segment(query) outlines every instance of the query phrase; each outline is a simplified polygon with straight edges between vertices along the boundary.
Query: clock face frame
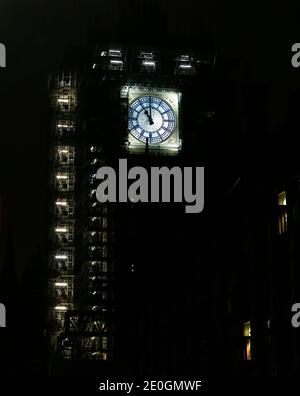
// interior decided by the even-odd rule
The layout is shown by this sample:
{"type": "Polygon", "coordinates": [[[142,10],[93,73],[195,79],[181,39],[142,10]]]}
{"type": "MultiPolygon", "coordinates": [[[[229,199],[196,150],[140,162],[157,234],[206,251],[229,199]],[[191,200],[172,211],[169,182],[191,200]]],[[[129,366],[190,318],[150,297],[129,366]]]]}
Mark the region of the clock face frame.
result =
{"type": "Polygon", "coordinates": [[[170,103],[164,99],[152,93],[146,93],[136,98],[129,104],[128,121],[128,129],[132,136],[140,142],[146,143],[148,139],[148,144],[157,144],[162,143],[170,138],[176,127],[176,117],[175,112],[170,103]]]}
{"type": "Polygon", "coordinates": [[[131,86],[128,84],[121,87],[120,92],[120,98],[127,101],[127,142],[125,147],[129,152],[138,154],[144,153],[148,137],[148,144],[149,152],[153,154],[160,153],[168,155],[176,155],[181,149],[182,143],[180,137],[180,120],[179,116],[180,112],[181,92],[173,89],[161,87],[154,87],[139,85],[131,86]],[[158,133],[163,125],[166,128],[164,132],[158,133]],[[151,114],[149,109],[150,102],[149,97],[151,97],[151,114]],[[141,98],[144,98],[143,105],[141,105],[141,98]]]}

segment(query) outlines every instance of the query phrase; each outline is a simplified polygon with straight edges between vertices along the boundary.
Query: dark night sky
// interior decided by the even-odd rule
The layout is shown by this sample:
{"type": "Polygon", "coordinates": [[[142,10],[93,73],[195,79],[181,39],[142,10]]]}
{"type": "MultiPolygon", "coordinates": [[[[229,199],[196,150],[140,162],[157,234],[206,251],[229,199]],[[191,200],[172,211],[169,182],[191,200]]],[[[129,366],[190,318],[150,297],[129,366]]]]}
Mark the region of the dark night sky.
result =
{"type": "MultiPolygon", "coordinates": [[[[16,262],[19,272],[25,269],[33,254],[39,249],[43,252],[46,212],[45,190],[47,173],[46,169],[47,89],[47,80],[49,71],[57,69],[66,50],[71,46],[84,47],[89,28],[97,15],[103,31],[113,32],[119,18],[117,0],[0,0],[0,41],[7,46],[7,69],[0,71],[0,102],[1,106],[0,119],[0,191],[6,198],[14,239],[16,262]]],[[[299,86],[300,70],[292,69],[290,62],[290,50],[292,43],[300,41],[300,5],[297,10],[286,2],[277,4],[273,2],[271,8],[268,3],[248,1],[237,2],[217,0],[204,2],[197,0],[161,0],[157,2],[164,11],[168,32],[175,37],[189,37],[200,30],[206,37],[210,38],[217,52],[222,55],[240,59],[247,67],[251,80],[267,83],[270,90],[270,125],[273,130],[286,118],[288,97],[299,86]]],[[[122,4],[128,4],[128,18],[130,23],[130,5],[133,1],[121,0],[122,4]]]]}

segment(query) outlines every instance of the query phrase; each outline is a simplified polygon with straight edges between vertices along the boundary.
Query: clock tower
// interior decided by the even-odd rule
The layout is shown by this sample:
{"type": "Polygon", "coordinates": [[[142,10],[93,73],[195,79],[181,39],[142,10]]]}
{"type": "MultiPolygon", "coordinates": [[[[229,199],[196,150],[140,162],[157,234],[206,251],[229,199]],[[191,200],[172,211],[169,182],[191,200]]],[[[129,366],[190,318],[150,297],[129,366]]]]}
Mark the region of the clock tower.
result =
{"type": "MultiPolygon", "coordinates": [[[[127,158],[130,167],[175,166],[197,165],[191,155],[199,145],[198,123],[210,118],[212,112],[208,101],[204,99],[214,62],[214,56],[194,51],[151,48],[147,45],[125,46],[117,44],[96,45],[84,67],[62,72],[53,79],[51,86],[52,121],[50,150],[51,170],[49,268],[49,292],[48,313],[51,350],[62,361],[71,363],[74,356],[78,361],[88,359],[112,367],[135,372],[152,373],[155,366],[158,373],[172,372],[183,360],[183,355],[173,356],[174,350],[169,343],[175,341],[181,332],[187,343],[189,336],[182,326],[183,322],[174,330],[169,327],[179,313],[176,309],[176,301],[184,299],[179,286],[188,273],[183,271],[186,250],[192,252],[197,244],[191,231],[189,216],[184,214],[184,205],[178,204],[149,203],[146,207],[141,203],[98,203],[96,195],[98,183],[96,175],[101,166],[110,166],[116,169],[121,158],[127,158]],[[202,88],[201,100],[193,101],[202,88]]],[[[193,353],[187,346],[184,353],[193,353]]]]}

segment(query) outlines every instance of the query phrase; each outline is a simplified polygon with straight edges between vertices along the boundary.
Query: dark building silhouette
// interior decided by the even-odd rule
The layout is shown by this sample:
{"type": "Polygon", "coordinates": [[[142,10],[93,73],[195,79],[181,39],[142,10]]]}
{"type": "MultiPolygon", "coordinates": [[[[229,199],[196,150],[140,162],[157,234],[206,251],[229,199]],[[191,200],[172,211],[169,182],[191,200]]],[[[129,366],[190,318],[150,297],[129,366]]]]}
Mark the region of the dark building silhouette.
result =
{"type": "Polygon", "coordinates": [[[150,170],[150,166],[191,166],[196,159],[193,144],[201,146],[195,126],[199,123],[209,124],[214,112],[209,88],[214,64],[214,55],[204,55],[197,51],[187,53],[111,45],[97,46],[86,64],[76,72],[63,72],[53,79],[51,87],[52,121],[50,152],[51,181],[50,204],[49,295],[49,330],[52,348],[61,359],[72,361],[86,359],[107,363],[134,372],[164,373],[184,370],[188,354],[193,350],[184,319],[178,320],[177,306],[182,317],[188,316],[193,323],[197,320],[196,310],[187,286],[193,273],[183,271],[184,265],[194,268],[199,246],[193,233],[194,221],[185,216],[183,205],[153,204],[100,204],[96,198],[96,172],[101,165],[113,165],[117,170],[119,158],[128,158],[128,168],[139,164],[150,170]],[[131,104],[149,96],[157,102],[152,112],[158,111],[162,102],[169,110],[161,110],[162,114],[168,113],[165,132],[156,133],[155,142],[147,141],[146,134],[135,140],[128,132],[128,114],[131,104]],[[197,88],[208,94],[195,104],[192,99],[197,93],[197,88]],[[180,337],[184,346],[176,357],[174,343],[180,337]],[[192,257],[187,265],[185,250],[192,257]],[[172,112],[166,103],[172,103],[172,112]],[[153,247],[150,242],[154,235],[153,247]]]}

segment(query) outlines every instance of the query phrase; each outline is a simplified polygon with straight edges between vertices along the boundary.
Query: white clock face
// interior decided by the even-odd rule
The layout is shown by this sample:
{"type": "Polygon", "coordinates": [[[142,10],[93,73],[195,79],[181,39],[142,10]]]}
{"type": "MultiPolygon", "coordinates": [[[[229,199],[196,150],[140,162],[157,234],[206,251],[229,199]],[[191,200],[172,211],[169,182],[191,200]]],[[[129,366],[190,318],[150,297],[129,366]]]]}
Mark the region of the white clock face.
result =
{"type": "Polygon", "coordinates": [[[168,103],[158,97],[151,95],[145,95],[134,100],[129,106],[128,123],[128,127],[131,134],[139,141],[145,143],[148,141],[149,144],[161,143],[170,137],[175,128],[176,120],[174,112],[168,103]]]}

